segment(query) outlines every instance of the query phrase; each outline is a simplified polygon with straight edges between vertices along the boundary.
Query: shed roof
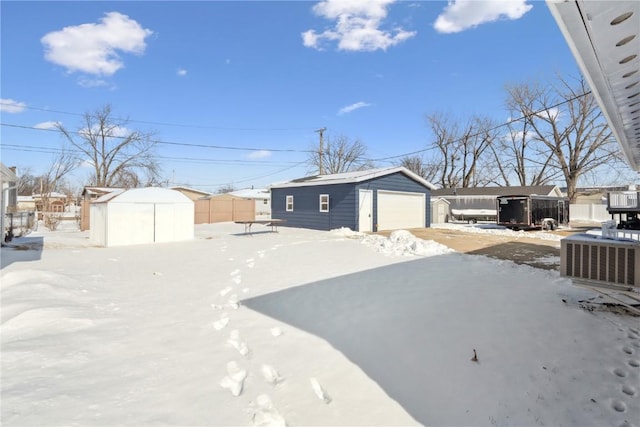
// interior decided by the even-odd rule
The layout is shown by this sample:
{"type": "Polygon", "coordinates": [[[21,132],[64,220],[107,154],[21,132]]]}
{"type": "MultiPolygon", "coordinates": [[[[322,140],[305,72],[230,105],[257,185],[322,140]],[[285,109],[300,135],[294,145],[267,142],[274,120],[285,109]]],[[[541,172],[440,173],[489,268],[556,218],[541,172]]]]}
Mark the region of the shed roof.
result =
{"type": "Polygon", "coordinates": [[[271,196],[269,190],[265,189],[242,189],[238,190],[228,193],[230,194],[239,197],[253,199],[269,199],[271,196]]]}
{"type": "Polygon", "coordinates": [[[270,185],[270,188],[281,188],[311,186],[330,185],[338,184],[357,183],[397,173],[401,173],[413,180],[432,190],[435,190],[435,186],[418,175],[403,167],[388,167],[386,168],[380,168],[334,174],[309,176],[293,180],[288,182],[270,185]]]}
{"type": "Polygon", "coordinates": [[[100,197],[93,202],[94,203],[153,203],[192,203],[194,202],[182,193],[178,191],[165,188],[153,187],[140,188],[125,190],[117,190],[100,197]]]}
{"type": "Polygon", "coordinates": [[[90,186],[86,186],[83,190],[81,195],[84,196],[87,194],[90,195],[103,195],[117,190],[121,190],[122,191],[124,189],[117,187],[104,187],[90,186]]]}
{"type": "Polygon", "coordinates": [[[203,196],[207,196],[213,194],[207,191],[197,189],[184,186],[171,186],[170,189],[179,191],[182,190],[189,192],[194,192],[192,193],[200,194],[203,196]]]}
{"type": "Polygon", "coordinates": [[[14,182],[18,179],[16,174],[14,170],[6,166],[2,163],[0,163],[0,181],[3,182],[14,182]]]}
{"type": "Polygon", "coordinates": [[[432,196],[460,196],[493,197],[508,195],[560,195],[559,189],[554,185],[542,185],[540,186],[521,186],[499,187],[482,187],[460,188],[446,188],[433,191],[432,196]]]}

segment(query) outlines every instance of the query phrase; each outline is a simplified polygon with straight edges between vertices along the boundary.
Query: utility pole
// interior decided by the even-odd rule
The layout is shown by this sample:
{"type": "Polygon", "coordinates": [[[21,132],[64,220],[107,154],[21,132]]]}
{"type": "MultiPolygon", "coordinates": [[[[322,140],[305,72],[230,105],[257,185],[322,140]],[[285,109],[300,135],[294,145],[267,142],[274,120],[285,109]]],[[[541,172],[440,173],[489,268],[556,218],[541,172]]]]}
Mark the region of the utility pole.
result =
{"type": "Polygon", "coordinates": [[[323,134],[325,130],[326,132],[326,127],[324,127],[314,131],[319,133],[319,175],[323,175],[324,174],[323,161],[323,134]]]}

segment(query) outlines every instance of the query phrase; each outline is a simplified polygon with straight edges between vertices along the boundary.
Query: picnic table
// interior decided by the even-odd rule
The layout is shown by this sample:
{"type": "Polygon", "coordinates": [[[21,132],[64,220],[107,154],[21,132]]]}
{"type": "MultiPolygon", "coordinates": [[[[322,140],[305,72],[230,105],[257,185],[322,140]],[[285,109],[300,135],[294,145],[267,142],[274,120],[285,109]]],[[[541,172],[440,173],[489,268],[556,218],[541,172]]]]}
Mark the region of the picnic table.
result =
{"type": "Polygon", "coordinates": [[[280,219],[256,219],[256,220],[234,221],[238,224],[243,224],[245,229],[245,234],[252,234],[252,224],[261,224],[266,226],[270,226],[272,232],[278,232],[277,228],[279,224],[286,222],[286,220],[280,219]]]}

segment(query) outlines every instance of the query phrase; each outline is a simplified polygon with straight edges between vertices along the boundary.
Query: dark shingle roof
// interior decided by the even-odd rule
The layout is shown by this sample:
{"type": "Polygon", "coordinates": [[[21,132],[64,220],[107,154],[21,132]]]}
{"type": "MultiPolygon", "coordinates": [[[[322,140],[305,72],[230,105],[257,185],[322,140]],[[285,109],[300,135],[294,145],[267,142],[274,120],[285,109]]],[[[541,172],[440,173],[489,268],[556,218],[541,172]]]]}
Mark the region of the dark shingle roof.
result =
{"type": "Polygon", "coordinates": [[[491,196],[493,197],[509,195],[541,195],[545,196],[550,195],[556,195],[552,193],[556,187],[555,185],[542,185],[540,186],[522,186],[500,187],[483,187],[461,188],[447,188],[435,190],[432,191],[432,196],[491,196]]]}

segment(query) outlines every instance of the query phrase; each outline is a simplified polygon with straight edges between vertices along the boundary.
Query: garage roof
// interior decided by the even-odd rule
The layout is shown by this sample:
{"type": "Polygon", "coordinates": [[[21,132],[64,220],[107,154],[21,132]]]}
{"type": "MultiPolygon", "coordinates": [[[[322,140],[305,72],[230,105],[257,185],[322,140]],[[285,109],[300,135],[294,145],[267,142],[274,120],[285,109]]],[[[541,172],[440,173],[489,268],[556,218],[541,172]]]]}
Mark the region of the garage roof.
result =
{"type": "Polygon", "coordinates": [[[92,203],[104,203],[108,202],[117,203],[193,203],[193,201],[179,191],[165,188],[153,187],[139,188],[125,190],[117,190],[100,197],[92,203]]]}
{"type": "Polygon", "coordinates": [[[271,185],[270,188],[282,188],[308,186],[331,185],[336,184],[357,183],[397,173],[401,173],[413,180],[432,190],[436,190],[435,186],[418,175],[403,167],[388,167],[386,168],[371,169],[365,170],[334,174],[309,176],[278,184],[271,185]]]}
{"type": "Polygon", "coordinates": [[[616,138],[629,165],[636,171],[640,171],[640,4],[639,0],[625,1],[551,0],[547,0],[547,4],[566,40],[573,54],[616,138]]]}

